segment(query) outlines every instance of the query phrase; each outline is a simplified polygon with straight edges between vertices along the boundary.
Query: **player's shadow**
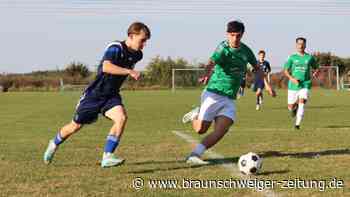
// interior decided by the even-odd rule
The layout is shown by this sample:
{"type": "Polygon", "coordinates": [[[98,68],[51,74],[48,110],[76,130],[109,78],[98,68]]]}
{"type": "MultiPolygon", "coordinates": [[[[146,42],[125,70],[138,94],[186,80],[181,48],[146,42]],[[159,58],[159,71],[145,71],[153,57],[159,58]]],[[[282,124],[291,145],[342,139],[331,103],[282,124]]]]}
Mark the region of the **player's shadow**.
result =
{"type": "Polygon", "coordinates": [[[326,128],[332,128],[337,129],[346,128],[350,128],[350,125],[330,125],[323,127],[326,128]]]}
{"type": "MultiPolygon", "coordinates": [[[[238,167],[234,165],[236,165],[239,159],[239,157],[228,157],[224,158],[214,158],[206,159],[204,160],[209,162],[209,164],[203,165],[193,165],[185,164],[185,161],[178,160],[162,161],[153,161],[155,160],[140,162],[128,163],[128,165],[137,165],[158,164],[182,164],[186,166],[168,167],[163,167],[165,168],[158,167],[151,169],[146,169],[131,171],[126,172],[129,174],[141,174],[154,173],[160,171],[169,171],[176,170],[189,169],[193,169],[212,166],[219,165],[232,165],[232,167],[238,167]]],[[[289,170],[279,170],[275,171],[264,171],[259,173],[259,175],[268,176],[268,175],[279,174],[284,174],[289,172],[289,170]]]]}
{"type": "Polygon", "coordinates": [[[161,168],[159,167],[151,169],[145,169],[141,170],[129,171],[126,173],[131,174],[139,174],[154,173],[160,171],[170,171],[174,170],[189,169],[201,168],[202,167],[209,166],[207,165],[187,165],[189,166],[184,166],[172,167],[168,168],[170,167],[161,168]]]}
{"type": "Polygon", "coordinates": [[[331,150],[327,150],[311,152],[303,152],[289,153],[285,153],[277,151],[269,151],[263,152],[259,154],[262,158],[273,157],[284,157],[303,158],[307,158],[311,159],[313,158],[317,158],[321,156],[336,155],[350,155],[350,149],[335,149],[331,150]]]}
{"type": "Polygon", "coordinates": [[[205,161],[211,162],[210,163],[209,165],[215,165],[230,164],[236,164],[238,162],[239,158],[240,157],[228,157],[224,158],[214,158],[206,159],[205,161]]]}
{"type": "MultiPolygon", "coordinates": [[[[321,109],[319,110],[326,109],[342,108],[349,108],[350,106],[350,105],[325,105],[321,106],[317,105],[307,105],[307,107],[305,108],[310,109],[321,109]]],[[[283,106],[279,107],[272,107],[269,109],[276,110],[287,110],[287,106],[283,106]]]]}
{"type": "Polygon", "coordinates": [[[277,171],[267,171],[259,172],[258,176],[259,175],[268,176],[270,175],[281,174],[289,173],[291,171],[287,170],[279,170],[277,171]]]}
{"type": "MultiPolygon", "coordinates": [[[[204,160],[209,162],[211,163],[207,165],[216,165],[232,163],[237,163],[239,158],[240,157],[229,157],[225,158],[214,158],[206,159],[204,160]]],[[[159,161],[152,160],[150,161],[146,161],[138,162],[128,163],[128,165],[139,165],[156,164],[172,164],[176,163],[180,164],[186,162],[182,160],[177,160],[159,161]]]]}
{"type": "Polygon", "coordinates": [[[171,160],[163,161],[149,160],[151,161],[146,161],[136,162],[128,163],[128,165],[140,165],[155,164],[170,164],[179,163],[183,163],[183,161],[179,160],[171,160]]]}
{"type": "Polygon", "coordinates": [[[328,109],[341,108],[345,106],[341,106],[339,105],[340,106],[331,105],[317,106],[313,106],[311,105],[306,107],[309,109],[328,109]]]}
{"type": "Polygon", "coordinates": [[[160,161],[156,161],[154,160],[150,161],[136,162],[132,163],[128,163],[128,165],[135,165],[160,164],[173,164],[184,165],[186,166],[170,167],[165,167],[163,168],[159,167],[151,169],[147,169],[132,171],[130,171],[126,172],[132,174],[136,174],[153,173],[159,171],[168,171],[186,169],[191,169],[205,167],[217,165],[230,164],[235,164],[237,163],[239,158],[237,157],[228,157],[226,158],[214,158],[206,159],[204,160],[209,162],[209,164],[203,165],[194,165],[186,164],[184,160],[180,160],[160,161]]]}

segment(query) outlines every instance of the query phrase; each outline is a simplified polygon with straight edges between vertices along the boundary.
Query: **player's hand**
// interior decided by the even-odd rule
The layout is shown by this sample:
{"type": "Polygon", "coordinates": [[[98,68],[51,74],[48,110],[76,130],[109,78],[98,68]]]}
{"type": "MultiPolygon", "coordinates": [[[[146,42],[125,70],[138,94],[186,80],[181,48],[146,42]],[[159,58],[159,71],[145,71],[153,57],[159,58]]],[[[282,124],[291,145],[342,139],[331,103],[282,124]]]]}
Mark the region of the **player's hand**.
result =
{"type": "Polygon", "coordinates": [[[270,85],[266,85],[266,89],[269,95],[273,97],[276,97],[277,96],[276,92],[270,85]]]}
{"type": "Polygon", "coordinates": [[[313,78],[317,78],[319,74],[319,72],[314,72],[312,75],[313,78]]]}
{"type": "Polygon", "coordinates": [[[295,84],[298,85],[299,85],[299,81],[297,79],[293,78],[291,78],[290,81],[295,84]]]}
{"type": "Polygon", "coordinates": [[[273,96],[271,97],[276,97],[277,95],[275,90],[271,88],[268,93],[269,93],[269,95],[273,96]]]}
{"type": "Polygon", "coordinates": [[[209,77],[207,76],[205,76],[200,78],[199,77],[198,82],[203,84],[206,85],[208,83],[209,77]]]}
{"type": "Polygon", "coordinates": [[[140,78],[141,74],[139,71],[131,70],[130,69],[129,74],[133,79],[138,80],[140,78]]]}

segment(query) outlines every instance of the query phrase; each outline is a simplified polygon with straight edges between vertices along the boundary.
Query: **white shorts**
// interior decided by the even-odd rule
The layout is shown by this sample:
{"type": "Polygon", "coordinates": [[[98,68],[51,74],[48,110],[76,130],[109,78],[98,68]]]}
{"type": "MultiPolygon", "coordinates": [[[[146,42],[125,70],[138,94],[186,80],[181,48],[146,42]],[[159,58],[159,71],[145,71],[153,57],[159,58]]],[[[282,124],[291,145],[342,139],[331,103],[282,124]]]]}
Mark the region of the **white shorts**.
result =
{"type": "Polygon", "coordinates": [[[198,119],[208,121],[213,121],[216,117],[221,116],[225,116],[235,121],[236,115],[236,109],[234,101],[228,97],[224,96],[204,90],[202,93],[201,98],[201,102],[200,111],[198,117],[198,119]]]}
{"type": "Polygon", "coordinates": [[[293,104],[297,102],[299,98],[300,99],[304,99],[307,100],[309,96],[309,89],[305,88],[298,90],[288,90],[288,104],[293,104]]]}

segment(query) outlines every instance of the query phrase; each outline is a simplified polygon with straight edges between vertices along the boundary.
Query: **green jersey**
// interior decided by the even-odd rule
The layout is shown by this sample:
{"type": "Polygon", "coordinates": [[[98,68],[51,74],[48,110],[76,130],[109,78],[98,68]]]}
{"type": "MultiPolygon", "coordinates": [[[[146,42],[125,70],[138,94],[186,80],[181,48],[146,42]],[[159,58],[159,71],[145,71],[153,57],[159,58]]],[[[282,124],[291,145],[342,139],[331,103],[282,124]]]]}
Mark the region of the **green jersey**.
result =
{"type": "Polygon", "coordinates": [[[287,61],[284,65],[284,69],[289,71],[290,72],[292,77],[298,80],[299,80],[299,85],[295,84],[290,81],[289,81],[288,85],[288,89],[291,90],[299,90],[304,88],[311,89],[312,82],[311,77],[311,69],[317,69],[318,67],[315,58],[311,55],[307,53],[306,52],[303,56],[299,54],[294,54],[290,56],[289,56],[287,61]]]}
{"type": "Polygon", "coordinates": [[[226,96],[232,99],[235,99],[240,86],[241,81],[245,75],[247,68],[248,63],[254,66],[258,64],[254,54],[250,48],[243,43],[241,43],[239,48],[230,48],[228,41],[222,41],[212,55],[211,60],[216,63],[213,72],[207,85],[206,90],[212,92],[216,93],[220,95],[226,96]]]}

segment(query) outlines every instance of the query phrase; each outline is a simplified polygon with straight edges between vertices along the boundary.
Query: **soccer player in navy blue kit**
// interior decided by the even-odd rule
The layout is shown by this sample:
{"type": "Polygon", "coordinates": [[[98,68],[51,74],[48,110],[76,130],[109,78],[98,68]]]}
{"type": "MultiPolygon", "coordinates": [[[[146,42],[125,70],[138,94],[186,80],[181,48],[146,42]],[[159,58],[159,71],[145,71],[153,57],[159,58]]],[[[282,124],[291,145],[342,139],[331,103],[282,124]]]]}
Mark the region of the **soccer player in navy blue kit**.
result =
{"type": "MultiPolygon", "coordinates": [[[[254,90],[256,93],[256,110],[260,110],[263,100],[263,91],[265,87],[265,83],[266,82],[262,81],[267,79],[262,79],[256,76],[255,75],[254,84],[254,90]]],[[[264,50],[260,50],[258,53],[259,58],[258,63],[258,64],[260,68],[266,75],[267,76],[269,76],[270,71],[271,73],[271,68],[269,62],[265,60],[265,57],[266,53],[264,50]]],[[[269,77],[266,78],[269,79],[269,77]]],[[[268,82],[269,84],[269,81],[268,82]]]]}
{"type": "Polygon", "coordinates": [[[142,51],[147,41],[151,37],[151,33],[148,27],[144,23],[136,22],[129,26],[127,34],[129,35],[125,41],[117,41],[113,42],[108,45],[98,68],[97,75],[94,81],[86,88],[81,97],[77,106],[72,122],[67,124],[60,129],[54,139],[50,140],[47,148],[44,154],[44,163],[49,164],[52,160],[59,146],[73,134],[80,130],[83,125],[92,123],[96,121],[99,113],[113,121],[113,125],[110,130],[106,140],[101,166],[106,167],[116,166],[121,164],[125,161],[113,154],[119,143],[122,136],[127,119],[126,111],[122,102],[122,99],[119,93],[121,87],[128,75],[137,81],[140,76],[140,72],[133,70],[136,63],[142,59],[143,55],[142,51]]]}

